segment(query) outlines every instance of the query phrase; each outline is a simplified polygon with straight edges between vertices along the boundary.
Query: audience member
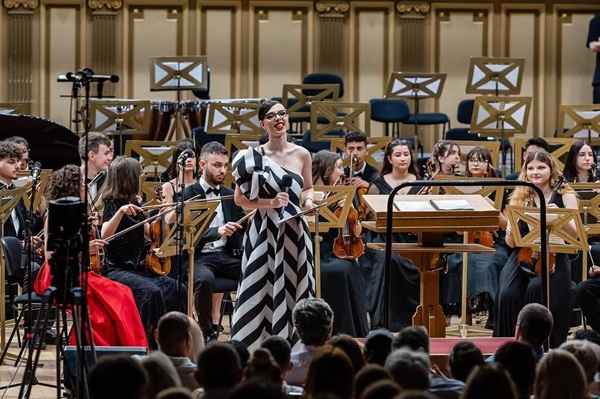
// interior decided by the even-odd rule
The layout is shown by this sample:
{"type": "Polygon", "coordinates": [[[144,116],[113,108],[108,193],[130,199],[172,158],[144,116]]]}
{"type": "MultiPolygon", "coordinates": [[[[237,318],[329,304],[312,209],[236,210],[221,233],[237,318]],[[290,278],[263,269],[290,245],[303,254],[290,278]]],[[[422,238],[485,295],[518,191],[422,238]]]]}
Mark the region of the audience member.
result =
{"type": "Polygon", "coordinates": [[[393,378],[389,371],[382,366],[378,364],[368,364],[356,373],[354,380],[354,398],[360,398],[362,394],[368,386],[376,382],[383,380],[388,380],[393,381],[393,378]]]}
{"type": "Polygon", "coordinates": [[[252,354],[248,363],[245,369],[244,379],[246,380],[257,379],[269,382],[282,387],[282,373],[280,368],[268,350],[263,348],[257,348],[252,354]]]}
{"type": "Polygon", "coordinates": [[[581,399],[585,397],[588,389],[584,371],[575,357],[570,353],[561,349],[556,349],[543,356],[538,365],[537,369],[537,373],[534,385],[534,399],[581,399]]]}
{"type": "Polygon", "coordinates": [[[501,346],[495,353],[495,361],[503,366],[509,373],[518,391],[518,395],[519,399],[528,399],[530,396],[535,377],[537,359],[536,354],[530,345],[522,342],[508,342],[501,346]]]}
{"type": "Polygon", "coordinates": [[[589,341],[575,340],[571,341],[568,341],[562,344],[559,348],[567,351],[574,355],[574,356],[582,367],[585,374],[588,386],[594,382],[594,376],[598,370],[599,360],[597,354],[600,349],[597,345],[589,341]]]}
{"type": "Polygon", "coordinates": [[[287,383],[294,385],[300,386],[304,385],[310,363],[318,349],[325,344],[331,335],[334,316],[332,309],[323,299],[317,298],[307,298],[299,301],[294,308],[292,316],[295,329],[301,341],[304,345],[303,349],[297,352],[292,353],[291,360],[293,366],[286,376],[287,383]]]}
{"type": "Polygon", "coordinates": [[[467,380],[461,399],[478,399],[482,398],[491,399],[517,399],[517,391],[508,372],[499,364],[495,363],[491,363],[478,366],[473,371],[467,380]]]}
{"type": "MultiPolygon", "coordinates": [[[[288,340],[282,337],[276,336],[272,336],[267,338],[261,343],[261,347],[269,351],[281,370],[281,374],[283,379],[292,368],[291,357],[291,346],[288,340]]],[[[301,387],[290,385],[284,380],[282,388],[285,394],[295,394],[299,395],[303,393],[303,389],[301,387]]]]}
{"type": "Polygon", "coordinates": [[[586,340],[594,343],[600,346],[600,333],[597,332],[593,330],[583,329],[582,330],[578,330],[575,332],[574,339],[579,340],[586,340]]]}
{"type": "Polygon", "coordinates": [[[476,345],[469,341],[461,341],[453,347],[449,355],[449,365],[453,378],[465,382],[473,369],[477,366],[484,364],[484,359],[480,350],[476,345]]]}
{"type": "Polygon", "coordinates": [[[371,384],[365,389],[363,393],[359,398],[362,399],[392,399],[400,393],[402,389],[398,384],[391,380],[382,380],[371,384]]]}
{"type": "Polygon", "coordinates": [[[352,336],[345,334],[337,334],[339,335],[332,336],[327,343],[344,351],[351,361],[355,375],[359,371],[365,366],[366,362],[363,351],[357,341],[352,336]]]}
{"type": "Polygon", "coordinates": [[[187,356],[191,361],[195,361],[204,347],[204,338],[200,327],[193,317],[189,316],[188,317],[190,320],[190,329],[191,343],[189,352],[187,356]]]}
{"type": "Polygon", "coordinates": [[[148,383],[146,387],[146,398],[155,398],[157,394],[168,388],[178,387],[182,387],[182,383],[175,367],[167,355],[159,351],[155,351],[151,355],[141,358],[141,364],[148,376],[148,383]]]}
{"type": "Polygon", "coordinates": [[[241,341],[237,340],[230,340],[225,342],[227,343],[225,344],[231,345],[237,353],[239,357],[240,363],[243,370],[247,365],[248,361],[250,357],[250,353],[245,343],[241,341]]]}
{"type": "Polygon", "coordinates": [[[103,357],[99,359],[91,370],[88,383],[90,395],[91,399],[141,399],[145,398],[145,387],[148,382],[147,374],[139,363],[130,357],[124,356],[117,356],[115,357],[103,357]]]}
{"type": "Polygon", "coordinates": [[[523,307],[519,313],[517,319],[515,337],[517,341],[527,343],[532,346],[536,354],[538,361],[543,354],[543,345],[550,335],[553,325],[553,317],[549,309],[538,303],[530,303],[523,307]]]}
{"type": "Polygon", "coordinates": [[[385,363],[385,361],[392,350],[392,342],[394,338],[393,334],[388,329],[377,329],[369,332],[364,342],[364,354],[367,362],[381,365],[382,367],[385,363]]]}
{"type": "Polygon", "coordinates": [[[281,390],[277,385],[269,383],[268,381],[262,381],[257,379],[253,379],[248,381],[245,381],[233,389],[228,399],[284,399],[285,397],[281,390]]]}
{"type": "Polygon", "coordinates": [[[412,391],[407,391],[402,393],[394,398],[395,399],[438,399],[438,397],[427,391],[422,391],[410,390],[412,391]]]}
{"type": "Polygon", "coordinates": [[[429,338],[427,334],[427,330],[422,326],[410,326],[404,328],[397,334],[392,343],[392,350],[399,349],[404,346],[407,346],[415,351],[420,349],[429,354],[429,338]]]}
{"type": "Polygon", "coordinates": [[[393,377],[394,381],[404,390],[416,389],[417,390],[427,390],[430,385],[429,372],[431,365],[428,354],[421,350],[413,350],[407,347],[403,347],[393,351],[386,361],[385,367],[393,377]]]}
{"type": "Polygon", "coordinates": [[[186,388],[169,388],[162,391],[157,395],[156,394],[156,399],[192,399],[192,395],[190,391],[186,388]]]}
{"type": "Polygon", "coordinates": [[[243,373],[238,353],[232,345],[226,343],[214,342],[205,347],[200,353],[197,363],[196,379],[199,385],[204,388],[204,395],[200,397],[203,399],[220,399],[229,397],[233,388],[241,381],[243,373]]]}
{"type": "Polygon", "coordinates": [[[167,355],[174,366],[184,387],[193,390],[199,387],[198,383],[194,377],[197,367],[188,357],[192,349],[192,345],[191,322],[187,315],[180,312],[172,311],[162,316],[159,320],[157,330],[155,331],[156,339],[160,351],[167,355]]]}
{"type": "Polygon", "coordinates": [[[305,398],[313,398],[316,394],[329,393],[335,394],[341,399],[349,399],[353,398],[353,384],[354,374],[350,360],[346,354],[340,349],[329,345],[324,345],[317,350],[310,364],[306,379],[305,394],[305,398]]]}

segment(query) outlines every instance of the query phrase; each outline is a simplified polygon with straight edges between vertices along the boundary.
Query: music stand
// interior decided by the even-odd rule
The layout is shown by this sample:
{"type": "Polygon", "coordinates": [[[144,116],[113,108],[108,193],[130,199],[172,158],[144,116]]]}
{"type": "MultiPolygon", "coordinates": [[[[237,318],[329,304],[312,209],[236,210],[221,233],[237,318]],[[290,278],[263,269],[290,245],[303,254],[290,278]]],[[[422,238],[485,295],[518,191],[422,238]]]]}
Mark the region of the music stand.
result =
{"type": "Polygon", "coordinates": [[[334,136],[327,136],[327,133],[333,131],[343,131],[347,132],[354,131],[360,131],[365,133],[369,138],[370,134],[370,103],[352,103],[330,102],[319,101],[311,103],[311,141],[321,141],[319,142],[330,141],[334,136]],[[343,115],[339,113],[346,111],[343,115]]]}
{"type": "MultiPolygon", "coordinates": [[[[12,212],[20,200],[24,198],[28,190],[28,186],[26,185],[23,187],[10,190],[0,190],[0,238],[4,236],[4,224],[9,219],[12,212]]],[[[6,324],[6,309],[4,303],[0,308],[0,350],[4,350],[6,342],[5,340],[6,324]]],[[[5,298],[5,270],[5,262],[3,245],[0,245],[0,298],[5,298]]]]}
{"type": "MultiPolygon", "coordinates": [[[[175,140],[183,138],[184,134],[180,134],[182,117],[181,112],[181,90],[200,90],[207,89],[208,82],[207,63],[207,56],[182,56],[180,57],[150,57],[150,87],[151,91],[170,91],[175,90],[177,98],[177,107],[175,125],[175,140]]],[[[167,140],[173,139],[168,137],[167,140]]]]}
{"type": "MultiPolygon", "coordinates": [[[[570,187],[574,189],[578,195],[578,201],[580,214],[582,214],[582,222],[587,236],[600,234],[600,195],[598,194],[600,191],[600,182],[593,182],[589,183],[569,183],[570,187]]],[[[582,281],[587,280],[588,258],[589,247],[587,251],[583,252],[582,265],[582,281]]],[[[592,258],[592,264],[594,263],[592,258]]]]}
{"type": "Polygon", "coordinates": [[[258,119],[258,112],[261,104],[251,103],[243,103],[212,103],[209,105],[207,121],[205,130],[206,134],[254,134],[260,136],[263,132],[258,119]]]}
{"type": "MultiPolygon", "coordinates": [[[[207,201],[191,201],[185,204],[183,212],[184,228],[185,234],[184,236],[183,249],[188,251],[188,299],[187,297],[188,316],[192,316],[194,288],[194,261],[195,247],[216,215],[216,210],[222,201],[218,199],[207,201]]],[[[171,229],[171,233],[163,242],[160,248],[157,249],[156,255],[160,257],[173,256],[177,255],[178,227],[176,223],[171,229]]]]}
{"type": "Polygon", "coordinates": [[[282,103],[287,110],[290,118],[290,123],[297,123],[301,125],[304,121],[310,122],[310,110],[312,102],[321,101],[328,101],[337,102],[339,99],[339,84],[284,84],[283,88],[282,103]]]}
{"type": "MultiPolygon", "coordinates": [[[[238,151],[247,149],[251,147],[257,147],[259,143],[260,136],[253,134],[229,134],[225,136],[225,148],[228,150],[229,154],[234,154],[238,151]]],[[[225,175],[224,183],[227,187],[234,188],[235,182],[233,177],[232,172],[229,167],[225,175]]]]}
{"type": "MultiPolygon", "coordinates": [[[[588,251],[587,235],[578,209],[566,209],[546,208],[546,226],[542,227],[540,221],[540,209],[533,207],[517,206],[507,205],[506,210],[510,226],[514,226],[512,232],[515,243],[517,247],[528,247],[538,252],[542,250],[554,253],[561,253],[574,254],[580,251],[588,251]],[[572,236],[564,231],[564,226],[571,221],[574,221],[576,228],[576,235],[572,236]],[[522,234],[519,228],[517,228],[519,220],[525,222],[530,228],[529,232],[522,234]],[[548,248],[540,249],[540,238],[541,234],[546,234],[547,238],[548,248]]],[[[550,299],[549,285],[548,283],[546,295],[548,299],[548,304],[550,299]]],[[[549,278],[550,269],[549,264],[546,270],[549,278]]],[[[549,261],[549,257],[545,258],[549,261]]]]}
{"type": "MultiPolygon", "coordinates": [[[[49,183],[49,178],[53,171],[52,169],[43,169],[41,170],[36,191],[36,196],[33,202],[33,209],[38,209],[45,192],[47,184],[49,183]]],[[[12,181],[16,188],[20,188],[22,187],[26,189],[26,194],[29,201],[31,201],[31,187],[32,183],[31,178],[31,171],[19,171],[19,179],[12,181]],[[18,181],[23,178],[27,178],[26,183],[20,186],[18,185],[18,181]]]]}
{"type": "MultiPolygon", "coordinates": [[[[559,170],[564,170],[566,158],[571,145],[578,140],[577,139],[569,138],[544,138],[550,147],[548,151],[555,161],[559,170]]],[[[515,158],[515,171],[519,171],[522,169],[523,161],[521,154],[525,152],[527,142],[530,138],[515,138],[514,145],[514,154],[519,154],[515,158]]]]}
{"type": "Polygon", "coordinates": [[[178,142],[172,141],[156,141],[130,140],[126,143],[125,150],[125,156],[134,157],[138,156],[142,167],[146,171],[150,167],[153,169],[154,173],[153,179],[157,179],[161,176],[158,174],[164,172],[170,166],[174,150],[178,142]]]}
{"type": "MultiPolygon", "coordinates": [[[[500,137],[503,143],[508,133],[511,137],[515,134],[526,133],[528,120],[531,107],[531,97],[477,97],[475,100],[473,114],[471,121],[471,132],[476,133],[480,133],[489,137],[500,137]]],[[[506,147],[502,144],[502,165],[504,174],[506,175],[506,147]]]]}
{"type": "Polygon", "coordinates": [[[410,99],[414,100],[415,105],[414,144],[415,155],[418,151],[418,118],[420,110],[419,105],[419,101],[423,99],[438,98],[441,96],[447,74],[443,73],[411,73],[393,72],[390,77],[386,91],[385,98],[392,98],[410,99]]]}
{"type": "MultiPolygon", "coordinates": [[[[364,161],[381,171],[385,152],[388,145],[392,140],[392,137],[373,137],[369,136],[367,139],[367,147],[368,151],[364,161]],[[382,162],[379,162],[374,156],[374,154],[380,152],[384,155],[381,158],[382,162]]],[[[345,153],[345,138],[332,138],[330,144],[330,151],[338,153],[345,153]]],[[[343,160],[346,167],[350,161],[347,157],[343,160]]]]}
{"type": "Polygon", "coordinates": [[[30,115],[31,111],[30,112],[31,107],[30,103],[0,103],[0,114],[26,115],[30,115]]]}
{"type": "Polygon", "coordinates": [[[492,94],[497,97],[501,94],[505,95],[516,94],[520,93],[523,75],[525,58],[480,57],[471,57],[469,67],[469,73],[465,92],[468,94],[492,94]]]}
{"type": "Polygon", "coordinates": [[[315,275],[315,292],[317,297],[321,297],[320,260],[320,256],[321,252],[320,245],[322,238],[320,232],[327,232],[332,228],[344,228],[356,190],[355,186],[334,186],[318,185],[313,187],[315,194],[315,206],[326,204],[329,206],[324,206],[318,209],[315,215],[306,217],[309,228],[309,230],[315,234],[314,239],[315,246],[314,251],[315,275]],[[336,216],[332,209],[330,208],[332,204],[336,204],[342,199],[346,200],[339,216],[336,216]]]}
{"type": "Polygon", "coordinates": [[[596,145],[600,145],[600,104],[590,105],[560,105],[557,135],[558,138],[586,138],[590,144],[596,145]]]}
{"type": "Polygon", "coordinates": [[[151,102],[149,101],[120,99],[116,100],[94,100],[90,101],[90,131],[97,132],[102,132],[112,136],[119,135],[119,150],[122,155],[123,152],[123,137],[124,131],[130,134],[149,135],[151,119],[151,102]]]}

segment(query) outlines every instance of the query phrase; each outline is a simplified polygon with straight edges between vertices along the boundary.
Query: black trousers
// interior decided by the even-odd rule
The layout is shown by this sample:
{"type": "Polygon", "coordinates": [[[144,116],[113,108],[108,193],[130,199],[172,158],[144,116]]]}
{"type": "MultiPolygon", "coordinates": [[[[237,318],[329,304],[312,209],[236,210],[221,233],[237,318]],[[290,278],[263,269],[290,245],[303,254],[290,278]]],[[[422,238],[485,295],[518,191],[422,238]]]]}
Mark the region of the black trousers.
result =
{"type": "Polygon", "coordinates": [[[235,257],[228,251],[211,252],[199,253],[196,258],[194,268],[194,301],[200,327],[205,334],[212,332],[213,327],[212,318],[212,303],[213,287],[215,278],[226,278],[239,281],[241,273],[241,258],[235,257]]]}

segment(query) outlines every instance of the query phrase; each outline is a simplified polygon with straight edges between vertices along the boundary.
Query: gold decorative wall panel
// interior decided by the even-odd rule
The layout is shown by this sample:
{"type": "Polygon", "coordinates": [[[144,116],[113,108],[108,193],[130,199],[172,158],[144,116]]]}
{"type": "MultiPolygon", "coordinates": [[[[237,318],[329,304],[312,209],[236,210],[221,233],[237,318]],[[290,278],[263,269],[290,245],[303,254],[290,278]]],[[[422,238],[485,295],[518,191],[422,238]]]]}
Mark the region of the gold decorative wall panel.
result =
{"type": "Polygon", "coordinates": [[[212,98],[233,98],[241,96],[241,53],[242,49],[241,36],[241,24],[242,4],[240,0],[233,2],[202,2],[198,4],[199,24],[197,55],[206,55],[211,69],[211,83],[210,94],[212,98]]]}
{"type": "Polygon", "coordinates": [[[21,4],[25,9],[19,8],[8,10],[8,21],[7,28],[10,39],[7,44],[8,62],[7,74],[8,98],[8,102],[30,102],[32,99],[32,49],[32,27],[33,11],[30,9],[36,6],[38,2],[14,3],[9,2],[6,6],[10,8],[17,7],[21,4]]]}
{"type": "Polygon", "coordinates": [[[313,3],[304,1],[294,2],[283,1],[275,3],[261,1],[250,3],[250,38],[249,49],[250,95],[260,97],[268,98],[276,96],[281,97],[283,84],[297,84],[302,82],[302,77],[312,70],[313,38],[313,3]]]}
{"type": "Polygon", "coordinates": [[[316,61],[315,72],[332,73],[341,76],[344,81],[347,81],[348,69],[348,64],[340,61],[348,58],[348,27],[347,23],[350,5],[349,1],[343,1],[326,0],[317,2],[315,7],[319,14],[318,23],[318,35],[319,51],[316,61]]]}

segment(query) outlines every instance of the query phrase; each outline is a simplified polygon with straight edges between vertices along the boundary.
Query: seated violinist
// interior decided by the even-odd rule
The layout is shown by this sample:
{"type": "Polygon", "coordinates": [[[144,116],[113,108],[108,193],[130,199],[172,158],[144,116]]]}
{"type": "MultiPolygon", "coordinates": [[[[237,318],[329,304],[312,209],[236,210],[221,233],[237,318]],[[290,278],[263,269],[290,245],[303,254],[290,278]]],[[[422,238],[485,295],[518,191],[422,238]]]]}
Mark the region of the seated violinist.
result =
{"type": "Polygon", "coordinates": [[[461,152],[460,147],[456,142],[449,140],[443,140],[437,142],[434,146],[431,157],[433,168],[432,175],[431,177],[438,175],[456,175],[456,168],[460,162],[461,152]]]}
{"type": "MultiPolygon", "coordinates": [[[[526,303],[541,302],[542,294],[541,279],[526,267],[537,264],[536,255],[523,248],[515,248],[514,234],[524,234],[528,232],[528,225],[521,223],[517,226],[508,225],[506,232],[506,245],[515,249],[500,274],[494,331],[494,336],[513,337],[518,313],[526,303]]],[[[528,154],[518,180],[530,181],[542,190],[548,208],[561,208],[578,209],[577,197],[568,185],[556,184],[559,180],[559,172],[551,155],[543,150],[528,154]]],[[[571,279],[571,265],[566,254],[555,254],[554,266],[550,263],[549,268],[554,270],[550,276],[549,282],[551,294],[549,308],[553,315],[555,322],[550,338],[550,347],[557,347],[566,340],[569,327],[570,316],[573,308],[573,300],[572,289],[574,285],[571,279]]],[[[511,193],[509,205],[540,207],[539,198],[532,189],[520,185],[511,193]]],[[[576,226],[572,220],[563,228],[570,235],[576,235],[576,226]]]]}
{"type": "MultiPolygon", "coordinates": [[[[89,272],[87,278],[87,299],[93,337],[95,345],[108,346],[140,346],[147,347],[148,344],[144,330],[131,290],[122,284],[112,281],[94,272],[89,272]]],[[[84,199],[83,180],[80,168],[74,165],[67,165],[53,173],[46,194],[47,201],[51,201],[59,198],[76,196],[84,199]]],[[[43,295],[45,290],[51,285],[51,268],[49,264],[52,255],[50,251],[45,251],[46,259],[34,283],[34,290],[39,295],[43,295]]],[[[109,243],[104,240],[96,239],[89,242],[89,250],[91,255],[96,255],[101,248],[109,243]]],[[[46,233],[48,229],[47,220],[44,227],[46,233]]]]}
{"type": "MultiPolygon", "coordinates": [[[[351,208],[346,228],[342,229],[332,229],[327,232],[321,232],[322,240],[320,248],[321,282],[321,293],[324,300],[329,303],[335,314],[344,316],[334,318],[333,334],[343,333],[356,337],[365,337],[368,332],[367,314],[365,304],[365,289],[359,266],[353,254],[355,245],[364,245],[360,238],[361,228],[356,210],[351,208]],[[348,238],[344,242],[344,234],[348,238]]],[[[342,161],[339,155],[332,152],[323,150],[314,155],[312,167],[313,185],[334,185],[342,180],[344,175],[342,161]]],[[[330,204],[329,206],[333,211],[344,206],[343,202],[335,204],[330,204]]],[[[357,252],[362,254],[362,249],[357,252]]]]}
{"type": "MultiPolygon", "coordinates": [[[[223,199],[217,209],[217,214],[198,245],[198,249],[195,253],[194,272],[194,301],[199,324],[203,332],[205,341],[209,342],[217,339],[216,330],[219,326],[220,312],[222,294],[217,297],[213,297],[213,286],[215,278],[220,277],[238,281],[241,273],[242,240],[244,227],[236,222],[244,217],[244,211],[231,199],[223,199]]],[[[185,188],[183,195],[185,200],[198,196],[199,199],[217,199],[222,196],[233,195],[233,191],[223,185],[225,175],[229,162],[228,151],[222,144],[213,141],[204,145],[200,154],[198,165],[203,174],[196,183],[185,188]]],[[[188,268],[187,257],[183,265],[186,275],[188,268]]]]}
{"type": "Polygon", "coordinates": [[[378,169],[368,164],[365,160],[368,154],[368,142],[366,134],[362,132],[357,131],[349,132],[345,137],[345,153],[346,157],[349,161],[349,166],[344,169],[344,173],[347,178],[350,185],[357,187],[357,192],[354,199],[354,205],[359,213],[359,218],[364,221],[366,211],[365,206],[361,200],[362,195],[365,194],[369,186],[372,182],[379,174],[378,169]]]}
{"type": "Polygon", "coordinates": [[[565,181],[570,182],[582,183],[595,182],[599,180],[596,174],[596,154],[593,148],[584,140],[579,140],[572,144],[569,150],[565,163],[563,174],[565,181]]]}

